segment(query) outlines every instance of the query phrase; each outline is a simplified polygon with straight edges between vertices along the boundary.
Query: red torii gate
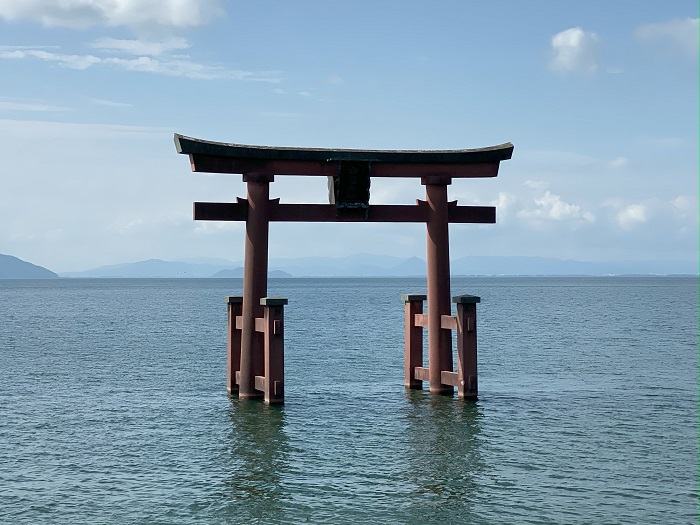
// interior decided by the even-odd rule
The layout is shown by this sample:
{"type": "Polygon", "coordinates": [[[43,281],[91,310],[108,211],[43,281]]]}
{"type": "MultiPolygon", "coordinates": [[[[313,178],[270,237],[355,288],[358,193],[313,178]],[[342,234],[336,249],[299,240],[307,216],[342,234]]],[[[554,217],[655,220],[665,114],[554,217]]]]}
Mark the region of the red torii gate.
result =
{"type": "Polygon", "coordinates": [[[175,134],[176,152],[189,155],[192,172],[241,174],[247,185],[247,199],[238,198],[236,203],[194,203],[194,220],[246,221],[243,296],[228,296],[228,391],[242,398],[265,398],[266,403],[282,403],[284,398],[283,311],[287,299],[267,297],[269,221],[322,222],[424,222],[427,226],[427,295],[405,295],[405,385],[409,388],[422,388],[422,381],[429,381],[430,393],[453,394],[456,385],[460,397],[475,398],[478,393],[476,353],[476,305],[481,298],[469,295],[456,296],[457,316],[451,316],[448,224],[453,223],[495,223],[495,207],[461,206],[447,200],[447,187],[454,178],[497,177],[500,161],[511,159],[513,148],[511,143],[486,148],[461,150],[391,151],[338,149],[280,148],[211,142],[175,134]],[[330,204],[283,204],[269,198],[269,185],[276,175],[328,176],[330,204]],[[415,205],[369,205],[370,177],[418,177],[426,188],[426,201],[418,200],[415,205]],[[458,352],[458,372],[453,372],[451,332],[457,330],[458,352]],[[423,367],[422,328],[428,327],[428,368],[423,367]],[[428,314],[423,315],[423,301],[428,298],[428,314]]]}

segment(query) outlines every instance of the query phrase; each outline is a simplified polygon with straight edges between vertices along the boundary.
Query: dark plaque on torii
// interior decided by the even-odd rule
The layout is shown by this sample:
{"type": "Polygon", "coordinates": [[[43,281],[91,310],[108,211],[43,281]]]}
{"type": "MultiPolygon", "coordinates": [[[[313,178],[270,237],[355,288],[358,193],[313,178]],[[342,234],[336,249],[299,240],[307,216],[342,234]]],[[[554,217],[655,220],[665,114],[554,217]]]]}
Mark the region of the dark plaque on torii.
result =
{"type": "Polygon", "coordinates": [[[485,148],[460,150],[400,151],[263,147],[205,141],[175,134],[177,153],[188,154],[193,172],[242,174],[247,186],[247,198],[233,203],[194,203],[194,220],[246,221],[243,296],[229,296],[228,359],[228,390],[242,398],[264,397],[267,403],[282,403],[284,398],[283,309],[287,299],[267,297],[269,221],[324,222],[422,222],[427,224],[427,290],[428,314],[423,316],[423,295],[405,295],[405,385],[410,388],[422,388],[422,381],[428,381],[431,393],[452,394],[456,385],[460,397],[475,398],[478,392],[476,361],[476,304],[481,299],[470,295],[456,296],[457,316],[451,316],[448,224],[453,223],[495,223],[495,207],[461,206],[447,200],[447,187],[454,178],[497,177],[500,161],[512,158],[512,143],[485,148]],[[269,185],[277,175],[327,176],[330,204],[283,204],[269,197],[269,185]],[[371,177],[398,177],[419,178],[426,189],[426,201],[418,200],[415,205],[369,205],[371,177]],[[453,372],[451,332],[457,330],[458,352],[458,371],[453,372]],[[428,367],[423,367],[422,327],[428,327],[428,367]]]}

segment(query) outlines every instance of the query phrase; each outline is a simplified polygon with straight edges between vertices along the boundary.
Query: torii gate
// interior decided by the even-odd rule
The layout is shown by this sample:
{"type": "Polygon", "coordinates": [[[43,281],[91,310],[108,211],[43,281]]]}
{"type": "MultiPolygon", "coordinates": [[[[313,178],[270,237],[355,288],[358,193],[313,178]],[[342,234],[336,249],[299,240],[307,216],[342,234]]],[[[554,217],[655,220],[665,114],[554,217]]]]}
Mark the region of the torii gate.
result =
{"type": "Polygon", "coordinates": [[[243,398],[264,398],[266,403],[284,403],[283,309],[287,299],[267,297],[269,221],[324,222],[422,222],[427,224],[427,295],[405,295],[405,384],[407,388],[422,388],[422,381],[429,381],[430,393],[453,394],[455,385],[461,398],[476,398],[478,391],[476,352],[476,305],[481,298],[469,295],[456,296],[457,316],[451,316],[448,224],[453,223],[495,223],[495,207],[461,206],[447,200],[447,187],[454,178],[497,177],[500,161],[511,159],[513,148],[511,143],[486,148],[461,150],[391,151],[339,149],[281,148],[211,142],[175,134],[176,152],[189,155],[192,172],[241,174],[247,185],[247,199],[238,198],[236,203],[194,203],[194,220],[246,221],[243,296],[228,296],[227,389],[243,398]],[[327,176],[330,204],[285,204],[269,199],[269,185],[277,175],[327,176]],[[369,205],[370,177],[418,177],[426,188],[426,200],[412,205],[369,205]],[[458,372],[453,371],[451,330],[457,330],[458,354],[458,372]],[[428,328],[428,368],[423,367],[422,330],[428,328]],[[428,313],[423,315],[423,302],[427,297],[428,313]]]}

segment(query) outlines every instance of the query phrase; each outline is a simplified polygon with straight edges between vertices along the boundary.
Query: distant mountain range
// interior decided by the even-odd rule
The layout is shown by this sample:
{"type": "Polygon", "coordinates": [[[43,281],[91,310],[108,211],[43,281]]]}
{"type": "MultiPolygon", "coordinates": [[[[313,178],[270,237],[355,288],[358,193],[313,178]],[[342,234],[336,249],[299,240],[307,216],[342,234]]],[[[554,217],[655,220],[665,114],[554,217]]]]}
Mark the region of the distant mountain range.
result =
{"type": "MultiPolygon", "coordinates": [[[[244,267],[238,267],[238,268],[231,270],[224,269],[211,276],[213,278],[242,278],[244,274],[244,267]]],[[[268,277],[273,278],[286,278],[293,277],[292,275],[284,271],[280,270],[268,270],[268,277]]]]}
{"type": "Polygon", "coordinates": [[[32,264],[13,256],[0,254],[0,279],[50,279],[59,277],[57,274],[43,267],[32,264]]]}
{"type": "MultiPolygon", "coordinates": [[[[485,276],[518,275],[562,276],[567,275],[669,275],[680,274],[698,275],[698,264],[690,261],[638,261],[592,262],[536,257],[513,256],[509,257],[473,256],[451,260],[451,275],[481,275],[485,276]]],[[[243,278],[243,262],[209,258],[193,258],[170,261],[155,259],[100,267],[83,271],[56,273],[12,256],[0,254],[0,279],[47,278],[67,277],[76,278],[243,278]]],[[[426,272],[426,261],[416,257],[405,258],[361,253],[341,258],[325,257],[275,258],[269,260],[269,277],[276,278],[301,277],[401,277],[424,276],[426,272]]]]}
{"type": "MultiPolygon", "coordinates": [[[[640,261],[590,262],[537,257],[504,257],[473,256],[451,260],[451,274],[459,275],[638,275],[698,274],[698,265],[692,262],[664,261],[640,261]]],[[[405,258],[367,254],[356,254],[340,258],[324,257],[305,257],[292,259],[274,258],[269,260],[269,277],[399,277],[422,276],[426,274],[426,262],[418,257],[405,258]]],[[[204,258],[193,258],[174,261],[152,260],[105,266],[79,272],[61,272],[62,277],[83,277],[102,278],[109,277],[134,278],[198,278],[205,277],[228,278],[241,278],[243,274],[243,262],[204,258]]]]}

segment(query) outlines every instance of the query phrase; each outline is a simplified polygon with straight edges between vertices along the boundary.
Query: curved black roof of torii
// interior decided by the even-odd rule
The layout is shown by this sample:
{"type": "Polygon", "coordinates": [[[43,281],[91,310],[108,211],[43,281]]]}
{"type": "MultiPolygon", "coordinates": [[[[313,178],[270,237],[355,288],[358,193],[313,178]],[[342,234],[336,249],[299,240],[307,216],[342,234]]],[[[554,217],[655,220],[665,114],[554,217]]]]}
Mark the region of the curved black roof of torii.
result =
{"type": "Polygon", "coordinates": [[[174,139],[178,153],[186,154],[256,160],[287,161],[309,161],[314,162],[337,161],[354,161],[378,163],[460,164],[495,163],[511,158],[514,146],[510,142],[495,146],[473,149],[449,150],[365,150],[257,146],[207,141],[175,134],[174,139]]]}

